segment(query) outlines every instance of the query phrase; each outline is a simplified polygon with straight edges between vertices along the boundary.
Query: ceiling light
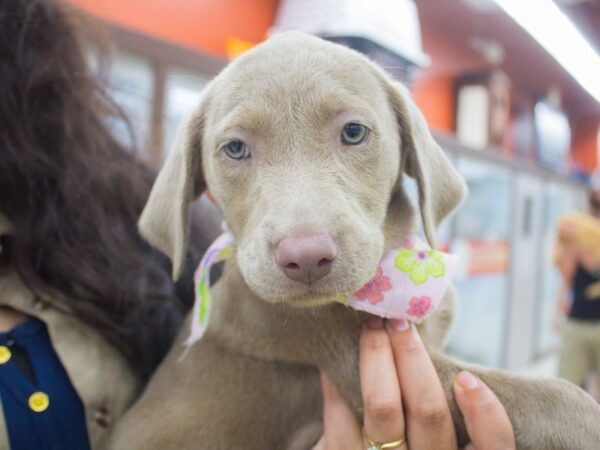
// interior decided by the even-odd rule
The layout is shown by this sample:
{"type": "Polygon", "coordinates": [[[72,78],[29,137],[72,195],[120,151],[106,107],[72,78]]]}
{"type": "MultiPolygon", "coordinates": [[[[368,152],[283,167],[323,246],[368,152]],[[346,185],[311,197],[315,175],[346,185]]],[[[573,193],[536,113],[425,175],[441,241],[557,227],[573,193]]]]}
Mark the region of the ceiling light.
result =
{"type": "Polygon", "coordinates": [[[560,63],[563,68],[600,104],[600,57],[573,24],[557,6],[550,0],[494,0],[508,15],[531,35],[548,53],[560,63]]]}

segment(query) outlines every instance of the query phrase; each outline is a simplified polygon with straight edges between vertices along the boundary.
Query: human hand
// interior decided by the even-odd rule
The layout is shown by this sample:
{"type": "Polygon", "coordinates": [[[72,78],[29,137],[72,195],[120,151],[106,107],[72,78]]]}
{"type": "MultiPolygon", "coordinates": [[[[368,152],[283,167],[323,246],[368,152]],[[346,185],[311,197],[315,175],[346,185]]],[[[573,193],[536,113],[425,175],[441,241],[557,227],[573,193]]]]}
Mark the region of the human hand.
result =
{"type": "MultiPolygon", "coordinates": [[[[455,450],[457,446],[454,426],[443,388],[430,358],[416,330],[405,321],[389,321],[385,327],[383,320],[373,317],[361,333],[360,346],[360,370],[361,386],[364,408],[364,428],[361,427],[353,412],[324,373],[321,378],[324,396],[324,434],[314,450],[368,449],[455,450]]],[[[477,378],[467,372],[461,372],[457,377],[454,387],[456,401],[465,419],[467,430],[472,442],[468,448],[480,450],[491,448],[515,449],[513,428],[503,407],[493,393],[477,378]]]]}

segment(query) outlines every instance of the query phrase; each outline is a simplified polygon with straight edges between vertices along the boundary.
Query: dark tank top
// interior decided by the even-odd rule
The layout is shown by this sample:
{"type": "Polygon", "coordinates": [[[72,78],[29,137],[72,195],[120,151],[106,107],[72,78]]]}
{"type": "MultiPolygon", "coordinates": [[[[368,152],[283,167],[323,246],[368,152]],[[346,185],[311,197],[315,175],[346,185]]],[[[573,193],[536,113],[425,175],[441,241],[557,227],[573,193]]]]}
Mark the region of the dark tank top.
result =
{"type": "Polygon", "coordinates": [[[573,300],[569,315],[570,318],[578,320],[596,321],[600,321],[600,297],[589,299],[585,296],[585,289],[600,280],[600,275],[591,273],[586,270],[582,267],[578,265],[573,282],[573,300]]]}

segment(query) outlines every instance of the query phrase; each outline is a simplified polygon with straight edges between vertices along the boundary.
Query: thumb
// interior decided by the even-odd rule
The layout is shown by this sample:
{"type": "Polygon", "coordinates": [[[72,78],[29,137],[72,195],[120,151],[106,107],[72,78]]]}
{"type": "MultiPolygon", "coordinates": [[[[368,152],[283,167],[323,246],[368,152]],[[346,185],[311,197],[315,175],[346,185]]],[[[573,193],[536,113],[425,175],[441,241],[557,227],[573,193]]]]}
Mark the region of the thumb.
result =
{"type": "Polygon", "coordinates": [[[454,392],[457,403],[464,417],[467,431],[474,448],[479,450],[492,449],[514,450],[516,448],[513,427],[503,406],[493,392],[478,378],[469,372],[463,371],[458,375],[454,384],[454,392]]]}

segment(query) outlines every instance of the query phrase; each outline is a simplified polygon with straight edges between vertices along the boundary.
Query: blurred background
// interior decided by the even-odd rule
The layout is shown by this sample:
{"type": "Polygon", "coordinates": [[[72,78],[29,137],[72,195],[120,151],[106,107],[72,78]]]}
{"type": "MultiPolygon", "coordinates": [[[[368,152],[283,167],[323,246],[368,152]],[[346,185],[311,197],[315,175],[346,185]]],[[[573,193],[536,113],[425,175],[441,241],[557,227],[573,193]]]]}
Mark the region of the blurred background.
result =
{"type": "Polygon", "coordinates": [[[131,133],[123,124],[114,123],[114,132],[122,140],[137,147],[143,159],[158,169],[164,160],[180,119],[196,105],[202,89],[229,61],[274,33],[294,28],[319,35],[362,51],[410,86],[435,135],[469,184],[471,195],[456,215],[439,232],[444,246],[462,257],[457,283],[461,301],[459,315],[450,335],[449,352],[467,361],[551,376],[555,371],[558,336],[551,322],[561,279],[551,262],[558,218],[566,212],[586,209],[587,185],[598,164],[600,145],[600,0],[214,0],[68,0],[73,5],[96,18],[106,32],[102,52],[90,45],[89,60],[131,120],[131,133]]]}

